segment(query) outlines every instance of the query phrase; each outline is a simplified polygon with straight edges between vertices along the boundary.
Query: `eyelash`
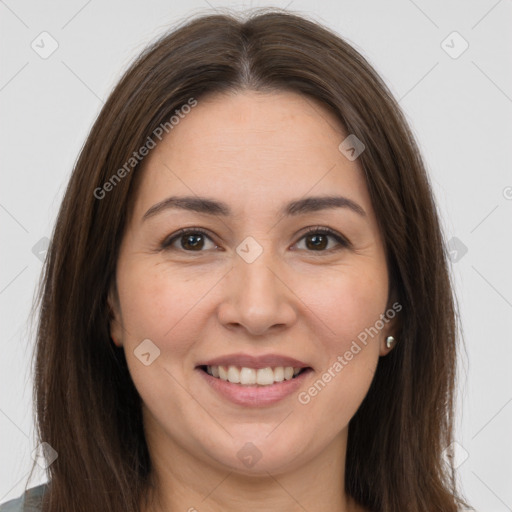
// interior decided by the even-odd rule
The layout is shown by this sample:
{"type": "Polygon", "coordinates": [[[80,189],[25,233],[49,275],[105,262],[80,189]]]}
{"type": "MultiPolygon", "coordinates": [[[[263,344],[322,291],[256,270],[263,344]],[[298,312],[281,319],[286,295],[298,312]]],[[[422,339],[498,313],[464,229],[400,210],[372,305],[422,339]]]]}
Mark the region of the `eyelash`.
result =
{"type": "MultiPolygon", "coordinates": [[[[335,239],[340,244],[341,248],[316,251],[311,250],[306,252],[319,253],[330,253],[333,251],[340,250],[343,248],[350,248],[351,244],[348,240],[336,232],[328,228],[320,226],[314,226],[307,229],[305,233],[301,237],[299,241],[311,234],[320,234],[329,236],[335,239]]],[[[161,249],[169,251],[173,250],[172,245],[175,241],[180,239],[180,238],[190,234],[203,234],[214,243],[207,231],[201,228],[193,228],[184,228],[164,240],[161,244],[161,249]]],[[[192,253],[200,253],[205,251],[187,251],[180,248],[183,252],[192,253]]]]}

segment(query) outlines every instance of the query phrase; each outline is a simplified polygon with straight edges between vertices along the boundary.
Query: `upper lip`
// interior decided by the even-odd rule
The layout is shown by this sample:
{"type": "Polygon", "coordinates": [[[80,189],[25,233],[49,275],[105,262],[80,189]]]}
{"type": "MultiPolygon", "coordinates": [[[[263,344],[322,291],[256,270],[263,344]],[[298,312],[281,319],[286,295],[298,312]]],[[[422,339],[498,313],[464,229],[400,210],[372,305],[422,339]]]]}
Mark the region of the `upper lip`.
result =
{"type": "Polygon", "coordinates": [[[288,356],[277,354],[266,354],[258,356],[254,356],[247,354],[239,353],[216,357],[200,363],[198,366],[230,366],[245,367],[259,369],[269,367],[282,367],[307,368],[310,366],[297,359],[288,356]]]}

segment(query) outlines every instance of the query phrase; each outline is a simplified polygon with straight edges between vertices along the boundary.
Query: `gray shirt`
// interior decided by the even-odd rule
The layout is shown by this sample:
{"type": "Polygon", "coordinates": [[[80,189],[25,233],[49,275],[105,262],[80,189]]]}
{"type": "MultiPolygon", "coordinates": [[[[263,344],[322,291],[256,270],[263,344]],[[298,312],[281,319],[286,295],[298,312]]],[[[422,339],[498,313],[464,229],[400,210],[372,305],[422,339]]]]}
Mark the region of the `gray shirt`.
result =
{"type": "Polygon", "coordinates": [[[30,488],[20,497],[9,501],[0,505],[0,512],[41,512],[41,501],[42,497],[47,490],[48,484],[42,484],[38,486],[30,488]]]}

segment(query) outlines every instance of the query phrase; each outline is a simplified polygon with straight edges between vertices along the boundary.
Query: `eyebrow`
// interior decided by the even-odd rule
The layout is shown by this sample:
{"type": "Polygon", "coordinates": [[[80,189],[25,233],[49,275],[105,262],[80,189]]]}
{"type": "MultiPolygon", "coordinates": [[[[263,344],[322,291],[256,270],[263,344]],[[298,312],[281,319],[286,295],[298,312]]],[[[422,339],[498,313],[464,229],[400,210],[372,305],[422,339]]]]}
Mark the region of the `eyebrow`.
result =
{"type": "MultiPolygon", "coordinates": [[[[190,196],[171,196],[154,205],[147,210],[142,219],[143,221],[167,209],[179,209],[191,211],[204,214],[227,217],[231,216],[232,212],[229,206],[223,202],[204,197],[190,196]]],[[[341,208],[346,208],[356,213],[361,216],[366,216],[366,213],[362,207],[351,199],[341,196],[316,196],[292,201],[285,205],[279,215],[289,216],[293,216],[330,209],[341,208]]]]}

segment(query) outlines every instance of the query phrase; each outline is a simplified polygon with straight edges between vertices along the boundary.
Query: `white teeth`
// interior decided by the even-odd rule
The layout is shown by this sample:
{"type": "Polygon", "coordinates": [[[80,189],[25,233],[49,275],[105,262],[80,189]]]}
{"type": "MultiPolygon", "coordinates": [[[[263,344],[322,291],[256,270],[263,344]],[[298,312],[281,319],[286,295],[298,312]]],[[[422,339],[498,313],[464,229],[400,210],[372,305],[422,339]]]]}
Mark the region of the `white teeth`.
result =
{"type": "Polygon", "coordinates": [[[228,380],[228,377],[227,372],[224,367],[220,366],[218,368],[219,374],[219,378],[226,381],[228,380]]]}
{"type": "Polygon", "coordinates": [[[278,367],[274,369],[274,381],[277,382],[282,382],[284,379],[284,368],[282,367],[278,367]]]}
{"type": "Polygon", "coordinates": [[[240,379],[241,377],[240,373],[237,368],[233,366],[229,366],[227,374],[227,380],[232,383],[240,383],[240,379]]]}
{"type": "Polygon", "coordinates": [[[285,380],[289,380],[293,378],[294,371],[293,367],[285,367],[284,370],[284,376],[285,380]]]}
{"type": "Polygon", "coordinates": [[[265,386],[291,379],[295,376],[299,374],[302,368],[286,367],[277,367],[273,368],[269,367],[258,369],[243,367],[238,367],[230,365],[229,367],[219,366],[207,366],[207,373],[217,378],[237,384],[246,385],[256,385],[265,386]]]}
{"type": "MultiPolygon", "coordinates": [[[[255,369],[244,367],[243,366],[239,372],[239,378],[238,382],[243,385],[253,385],[257,383],[256,380],[256,373],[257,373],[255,369]]],[[[236,372],[237,368],[233,367],[236,372]]]]}
{"type": "Polygon", "coordinates": [[[270,367],[268,368],[258,369],[256,373],[256,383],[259,385],[270,385],[274,383],[274,371],[270,367]]]}

